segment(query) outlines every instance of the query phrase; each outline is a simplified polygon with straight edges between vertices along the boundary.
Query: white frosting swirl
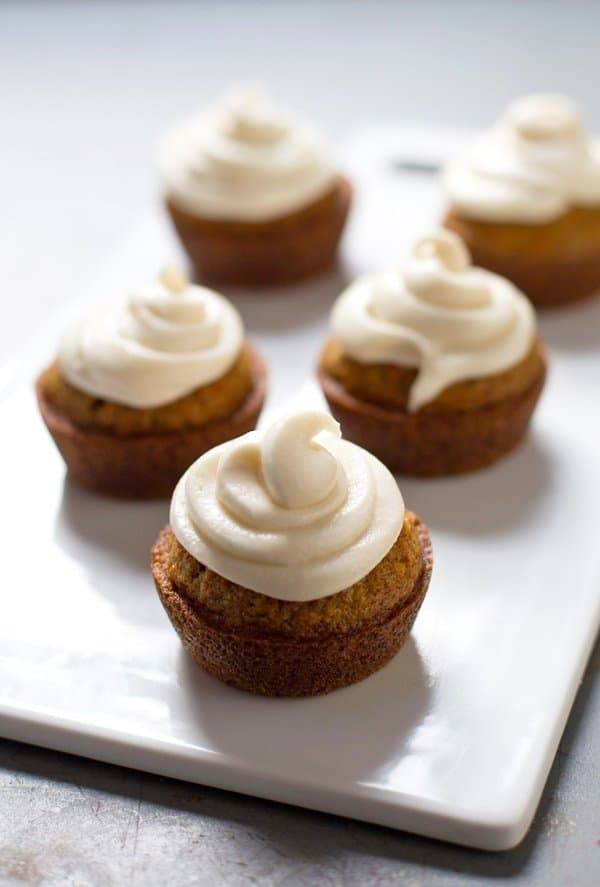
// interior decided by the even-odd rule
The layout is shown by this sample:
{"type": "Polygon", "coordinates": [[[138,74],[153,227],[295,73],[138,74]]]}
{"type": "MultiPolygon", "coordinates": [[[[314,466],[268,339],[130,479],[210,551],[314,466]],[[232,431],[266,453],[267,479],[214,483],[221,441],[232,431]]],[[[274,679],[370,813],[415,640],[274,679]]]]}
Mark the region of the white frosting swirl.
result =
{"type": "Polygon", "coordinates": [[[418,368],[418,374],[409,394],[408,409],[413,412],[435,398],[442,391],[457,381],[486,376],[506,370],[524,358],[532,347],[536,328],[534,311],[526,298],[508,281],[494,274],[472,266],[470,256],[463,242],[454,233],[443,231],[418,241],[403,271],[367,276],[356,281],[341,295],[334,306],[331,319],[333,335],[347,355],[362,363],[389,364],[418,368]]]}
{"type": "Polygon", "coordinates": [[[556,219],[571,206],[600,206],[600,145],[590,142],[583,131],[575,105],[565,97],[549,95],[533,95],[514,102],[495,126],[481,137],[464,155],[449,165],[444,174],[444,184],[453,206],[464,216],[483,221],[513,223],[542,224],[556,219]]]}
{"type": "Polygon", "coordinates": [[[173,269],[167,269],[157,280],[124,297],[100,306],[72,326],[61,342],[58,359],[61,372],[72,385],[90,395],[135,408],[155,408],[174,401],[190,392],[219,378],[233,365],[241,349],[244,333],[241,319],[236,309],[224,298],[212,290],[192,285],[173,269]]]}
{"type": "Polygon", "coordinates": [[[169,198],[182,209],[206,218],[255,222],[268,220],[288,214],[323,196],[333,186],[334,168],[328,147],[315,129],[274,106],[257,90],[246,90],[233,93],[199,116],[186,120],[168,134],[160,150],[159,163],[164,186],[169,198]]]}
{"type": "Polygon", "coordinates": [[[402,529],[405,505],[393,476],[375,457],[350,442],[341,440],[339,426],[329,415],[315,411],[302,411],[279,419],[263,432],[255,431],[220,446],[200,457],[181,478],[172,497],[170,520],[172,531],[185,549],[202,564],[235,583],[274,598],[293,601],[304,601],[329,596],[350,586],[371,571],[390,550],[402,529]]]}

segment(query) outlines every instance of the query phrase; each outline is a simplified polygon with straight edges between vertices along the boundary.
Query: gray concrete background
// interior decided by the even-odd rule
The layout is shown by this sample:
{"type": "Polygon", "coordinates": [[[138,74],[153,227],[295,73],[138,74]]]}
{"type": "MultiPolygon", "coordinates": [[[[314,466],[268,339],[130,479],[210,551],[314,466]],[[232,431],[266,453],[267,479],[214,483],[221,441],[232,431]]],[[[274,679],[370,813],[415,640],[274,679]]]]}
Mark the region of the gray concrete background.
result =
{"type": "MultiPolygon", "coordinates": [[[[580,101],[590,125],[600,130],[600,4],[571,2],[257,3],[0,3],[0,255],[4,279],[0,331],[0,355],[11,352],[32,315],[39,324],[50,310],[77,292],[156,199],[153,150],[162,127],[233,82],[256,80],[317,120],[338,138],[365,122],[391,118],[468,125],[485,124],[508,99],[530,89],[565,90],[580,101]]],[[[580,690],[532,831],[519,849],[498,856],[464,850],[375,827],[145,775],[0,740],[0,885],[240,885],[250,883],[274,885],[443,885],[524,883],[535,885],[595,885],[600,883],[600,698],[598,649],[580,690]]]]}

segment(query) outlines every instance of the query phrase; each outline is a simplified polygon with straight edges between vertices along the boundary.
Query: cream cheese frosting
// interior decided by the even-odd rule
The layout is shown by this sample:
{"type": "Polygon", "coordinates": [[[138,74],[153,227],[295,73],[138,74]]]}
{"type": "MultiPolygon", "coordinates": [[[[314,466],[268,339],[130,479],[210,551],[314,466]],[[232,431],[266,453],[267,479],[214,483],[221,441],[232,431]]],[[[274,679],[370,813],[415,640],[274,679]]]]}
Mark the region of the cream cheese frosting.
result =
{"type": "Polygon", "coordinates": [[[223,376],[236,360],[243,342],[244,331],[239,313],[227,300],[214,291],[191,284],[174,269],[168,268],[153,282],[96,308],[72,326],[61,341],[58,357],[60,370],[69,383],[89,395],[134,408],[153,408],[165,405],[223,376]]]}
{"type": "Polygon", "coordinates": [[[396,482],[386,467],[365,450],[341,438],[339,424],[328,415],[318,411],[303,411],[282,416],[263,431],[254,431],[214,449],[200,457],[181,478],[172,497],[170,516],[171,529],[182,546],[198,561],[230,581],[270,597],[288,601],[306,601],[333,595],[360,580],[382,560],[398,538],[403,526],[404,504],[396,482]]]}
{"type": "Polygon", "coordinates": [[[463,156],[452,162],[444,172],[444,185],[451,203],[463,216],[483,221],[507,223],[543,224],[557,219],[571,206],[600,206],[600,144],[589,140],[582,127],[576,106],[566,97],[555,95],[532,95],[514,102],[496,124],[475,143],[463,156]]]}
{"type": "Polygon", "coordinates": [[[329,148],[316,129],[274,105],[257,89],[234,90],[203,113],[184,121],[167,134],[159,153],[160,173],[169,199],[182,209],[209,219],[257,222],[270,220],[298,210],[323,196],[333,185],[335,173],[329,148]]]}
{"type": "Polygon", "coordinates": [[[471,258],[462,240],[452,232],[442,231],[417,241],[403,270],[366,276],[355,281],[337,300],[331,315],[332,333],[346,355],[362,363],[387,364],[418,368],[418,373],[409,393],[408,411],[418,410],[455,382],[499,373],[515,365],[530,352],[536,333],[535,315],[529,300],[506,279],[471,265],[471,258]]]}

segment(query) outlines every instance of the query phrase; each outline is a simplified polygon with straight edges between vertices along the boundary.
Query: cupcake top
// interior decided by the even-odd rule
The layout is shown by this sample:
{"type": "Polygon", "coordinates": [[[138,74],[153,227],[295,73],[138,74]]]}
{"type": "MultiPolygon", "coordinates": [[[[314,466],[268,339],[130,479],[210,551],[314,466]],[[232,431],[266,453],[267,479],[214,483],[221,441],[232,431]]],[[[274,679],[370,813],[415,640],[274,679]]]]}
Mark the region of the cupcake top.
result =
{"type": "Polygon", "coordinates": [[[183,210],[209,219],[254,222],[267,221],[293,212],[320,198],[333,186],[334,170],[331,154],[320,134],[311,126],[274,105],[257,89],[245,89],[232,92],[200,114],[184,121],[173,129],[163,142],[159,156],[160,171],[168,199],[183,210]]]}
{"type": "Polygon", "coordinates": [[[168,267],[156,280],[94,309],[70,328],[60,344],[58,359],[60,371],[70,384],[89,395],[134,408],[155,408],[170,403],[223,376],[235,361],[243,344],[244,330],[238,311],[224,298],[212,290],[190,284],[185,277],[168,267]]]}
{"type": "Polygon", "coordinates": [[[402,530],[405,506],[393,476],[373,455],[341,438],[339,425],[329,415],[316,411],[302,411],[279,418],[263,431],[255,431],[220,446],[201,456],[182,477],[173,494],[170,516],[171,529],[180,543],[195,559],[223,577],[246,588],[280,600],[305,601],[329,596],[349,587],[371,571],[390,550],[402,530]]]}
{"type": "Polygon", "coordinates": [[[582,128],[576,106],[566,97],[551,95],[532,95],[514,102],[495,125],[487,132],[461,157],[449,165],[444,174],[444,183],[449,199],[458,212],[466,217],[488,222],[539,224],[549,222],[559,217],[571,206],[600,206],[600,145],[590,142],[582,128]]]}
{"type": "Polygon", "coordinates": [[[333,335],[346,355],[362,363],[398,365],[417,369],[418,373],[409,393],[408,409],[415,412],[452,384],[463,380],[488,376],[508,369],[524,359],[532,347],[536,334],[535,313],[526,297],[504,278],[473,266],[467,248],[458,236],[448,231],[441,231],[417,241],[403,269],[359,278],[345,290],[335,303],[331,317],[333,335]]]}

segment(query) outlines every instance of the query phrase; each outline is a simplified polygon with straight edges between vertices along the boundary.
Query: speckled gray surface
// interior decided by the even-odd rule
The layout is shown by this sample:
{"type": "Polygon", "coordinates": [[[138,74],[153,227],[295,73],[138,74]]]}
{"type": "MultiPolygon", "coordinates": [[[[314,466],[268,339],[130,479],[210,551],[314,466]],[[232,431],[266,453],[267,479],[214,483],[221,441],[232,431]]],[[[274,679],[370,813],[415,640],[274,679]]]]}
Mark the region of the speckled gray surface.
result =
{"type": "MultiPolygon", "coordinates": [[[[466,124],[483,124],[509,97],[529,89],[565,89],[582,102],[590,122],[600,129],[598,98],[600,5],[580,2],[425,2],[416,3],[268,3],[0,4],[0,75],[4,120],[0,145],[0,191],[7,211],[0,213],[0,251],[4,280],[10,283],[0,328],[0,349],[16,342],[28,317],[42,316],[88,279],[154,201],[153,145],[164,124],[234,80],[260,80],[341,136],[364,121],[395,118],[466,124]]],[[[583,887],[600,884],[600,654],[597,648],[580,690],[532,830],[519,849],[498,855],[466,850],[370,826],[0,741],[0,885],[94,885],[284,885],[403,885],[417,887],[492,883],[583,887]]]]}

